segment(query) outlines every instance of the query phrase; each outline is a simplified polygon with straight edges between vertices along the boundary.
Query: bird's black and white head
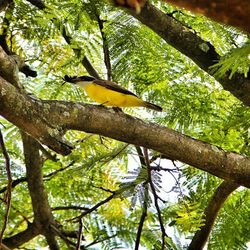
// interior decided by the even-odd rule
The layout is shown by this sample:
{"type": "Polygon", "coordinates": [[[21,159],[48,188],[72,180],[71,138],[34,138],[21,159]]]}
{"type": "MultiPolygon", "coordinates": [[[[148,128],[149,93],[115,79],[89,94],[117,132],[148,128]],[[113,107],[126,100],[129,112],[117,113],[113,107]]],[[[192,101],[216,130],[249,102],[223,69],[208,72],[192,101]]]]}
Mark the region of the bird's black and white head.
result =
{"type": "Polygon", "coordinates": [[[93,82],[96,78],[95,78],[91,76],[81,76],[79,77],[75,76],[71,77],[67,75],[65,75],[63,79],[64,79],[64,81],[75,84],[80,85],[80,86],[86,84],[93,82]]]}

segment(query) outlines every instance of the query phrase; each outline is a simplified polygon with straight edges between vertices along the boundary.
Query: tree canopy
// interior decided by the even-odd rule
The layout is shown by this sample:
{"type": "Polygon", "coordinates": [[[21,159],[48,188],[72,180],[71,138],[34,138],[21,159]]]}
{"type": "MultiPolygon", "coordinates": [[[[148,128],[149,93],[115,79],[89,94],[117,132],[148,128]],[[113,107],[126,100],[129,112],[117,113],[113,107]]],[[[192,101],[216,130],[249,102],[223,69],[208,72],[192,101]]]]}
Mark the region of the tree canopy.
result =
{"type": "MultiPolygon", "coordinates": [[[[248,249],[250,240],[249,214],[250,210],[250,72],[250,43],[248,31],[242,23],[228,22],[243,29],[216,22],[206,17],[172,5],[166,1],[161,1],[53,0],[5,0],[0,2],[0,172],[0,248],[7,249],[185,249],[193,250],[206,249],[248,249]],[[146,100],[161,106],[164,111],[160,113],[140,108],[127,108],[120,112],[94,103],[76,86],[63,82],[64,75],[76,76],[87,75],[116,82],[146,100]]],[[[233,18],[243,6],[231,10],[233,18]]],[[[199,12],[210,13],[201,6],[199,12]]],[[[227,17],[219,20],[227,22],[227,17]]]]}

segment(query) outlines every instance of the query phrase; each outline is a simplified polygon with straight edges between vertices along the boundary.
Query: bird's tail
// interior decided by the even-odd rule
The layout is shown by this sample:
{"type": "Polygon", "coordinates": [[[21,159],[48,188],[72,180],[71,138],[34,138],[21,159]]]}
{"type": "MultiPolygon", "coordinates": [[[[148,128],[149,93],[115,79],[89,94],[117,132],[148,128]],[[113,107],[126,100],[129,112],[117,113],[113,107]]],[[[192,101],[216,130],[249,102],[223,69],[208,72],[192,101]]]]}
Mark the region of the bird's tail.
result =
{"type": "Polygon", "coordinates": [[[153,104],[149,102],[144,101],[144,107],[157,111],[162,112],[162,108],[160,106],[153,104]]]}

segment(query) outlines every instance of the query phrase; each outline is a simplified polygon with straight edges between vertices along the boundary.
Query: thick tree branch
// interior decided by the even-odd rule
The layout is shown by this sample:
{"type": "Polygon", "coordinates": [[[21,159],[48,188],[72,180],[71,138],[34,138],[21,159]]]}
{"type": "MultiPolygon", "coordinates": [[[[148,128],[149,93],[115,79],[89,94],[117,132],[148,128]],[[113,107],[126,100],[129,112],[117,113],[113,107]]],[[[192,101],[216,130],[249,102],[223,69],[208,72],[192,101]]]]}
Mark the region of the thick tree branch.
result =
{"type": "MultiPolygon", "coordinates": [[[[161,0],[180,7],[186,8],[186,9],[203,15],[217,21],[234,26],[238,27],[250,33],[250,25],[249,27],[250,19],[250,15],[249,17],[250,9],[249,0],[226,0],[228,1],[215,0],[211,1],[207,0],[206,1],[202,0],[188,0],[190,1],[182,0],[161,0]]],[[[147,0],[127,0],[123,1],[117,0],[112,1],[117,5],[124,6],[128,8],[134,9],[139,14],[141,9],[144,5],[147,0]]]]}
{"type": "Polygon", "coordinates": [[[207,241],[219,211],[230,194],[239,187],[236,183],[227,181],[223,181],[217,189],[214,194],[204,212],[205,222],[204,226],[201,227],[200,230],[196,232],[188,248],[188,250],[202,250],[204,247],[207,241]]]}
{"type": "Polygon", "coordinates": [[[11,249],[17,248],[18,247],[29,241],[41,233],[39,231],[37,228],[34,224],[28,224],[28,228],[25,230],[15,235],[4,239],[3,242],[5,245],[11,249]]]}
{"type": "MultiPolygon", "coordinates": [[[[179,22],[170,16],[169,16],[158,9],[151,4],[147,2],[138,15],[132,10],[129,11],[134,17],[150,28],[156,33],[160,36],[169,44],[188,57],[192,60],[202,69],[208,73],[211,74],[209,67],[218,62],[220,56],[215,50],[215,49],[210,43],[203,40],[193,32],[187,29],[179,22]]],[[[250,73],[246,79],[243,74],[235,73],[231,80],[229,78],[230,72],[222,78],[215,79],[220,82],[224,89],[229,91],[246,105],[250,107],[250,73]]]]}
{"type": "Polygon", "coordinates": [[[25,63],[23,59],[12,51],[11,50],[8,45],[7,43],[7,39],[9,31],[10,21],[11,20],[7,19],[13,15],[14,8],[15,6],[13,1],[10,1],[6,10],[5,16],[3,19],[2,25],[3,27],[2,31],[0,35],[0,45],[7,55],[9,55],[13,57],[17,64],[20,72],[24,73],[27,76],[35,77],[37,76],[37,72],[33,70],[25,63]]]}
{"type": "Polygon", "coordinates": [[[6,80],[11,83],[15,86],[21,89],[21,87],[19,83],[18,72],[18,64],[16,60],[12,57],[7,55],[1,46],[0,47],[0,75],[6,80]]]}
{"type": "Polygon", "coordinates": [[[182,7],[194,12],[199,13],[208,17],[214,20],[227,24],[238,27],[250,33],[250,25],[249,27],[250,19],[250,6],[248,0],[229,0],[225,1],[217,0],[210,1],[198,0],[188,0],[190,1],[182,0],[165,0],[163,1],[168,2],[180,7],[182,7]]]}
{"type": "Polygon", "coordinates": [[[165,155],[171,159],[175,159],[210,173],[224,179],[231,180],[243,186],[250,187],[250,158],[244,156],[236,153],[224,151],[224,150],[205,142],[199,141],[167,128],[143,121],[120,112],[116,112],[111,109],[99,106],[79,103],[60,101],[45,101],[32,98],[23,93],[19,93],[17,89],[0,77],[0,115],[1,115],[15,125],[28,133],[41,142],[60,154],[70,154],[72,147],[67,146],[71,144],[62,139],[60,132],[72,129],[98,134],[129,143],[153,149],[165,155]]]}
{"type": "Polygon", "coordinates": [[[28,135],[22,132],[22,136],[24,152],[27,178],[29,192],[31,197],[33,210],[34,214],[34,223],[38,229],[39,229],[40,233],[44,235],[47,241],[50,248],[54,250],[59,249],[59,247],[55,239],[55,234],[51,227],[51,226],[56,224],[53,217],[51,209],[48,202],[48,199],[43,182],[42,170],[43,162],[42,158],[39,152],[40,144],[28,135]]]}

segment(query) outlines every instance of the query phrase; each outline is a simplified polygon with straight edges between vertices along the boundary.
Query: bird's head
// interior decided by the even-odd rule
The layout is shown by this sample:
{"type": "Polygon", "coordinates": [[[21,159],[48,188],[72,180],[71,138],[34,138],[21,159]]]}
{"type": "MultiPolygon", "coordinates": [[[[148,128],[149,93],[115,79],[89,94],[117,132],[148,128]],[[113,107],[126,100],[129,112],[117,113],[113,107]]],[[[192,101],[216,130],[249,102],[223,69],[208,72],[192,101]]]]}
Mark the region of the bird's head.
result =
{"type": "Polygon", "coordinates": [[[65,81],[70,83],[77,84],[81,82],[93,82],[91,81],[95,80],[95,78],[91,76],[81,76],[79,77],[75,76],[71,77],[67,75],[65,75],[63,79],[65,81]]]}

